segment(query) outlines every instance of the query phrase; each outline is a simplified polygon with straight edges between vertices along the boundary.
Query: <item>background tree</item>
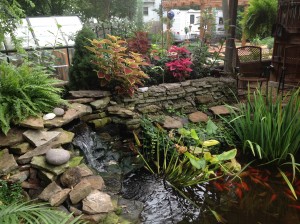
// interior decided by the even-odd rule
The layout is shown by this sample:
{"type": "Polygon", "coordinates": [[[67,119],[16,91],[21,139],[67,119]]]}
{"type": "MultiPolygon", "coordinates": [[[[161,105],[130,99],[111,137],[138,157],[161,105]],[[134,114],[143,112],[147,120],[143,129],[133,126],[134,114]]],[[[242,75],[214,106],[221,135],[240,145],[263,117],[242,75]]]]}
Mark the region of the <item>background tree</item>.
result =
{"type": "Polygon", "coordinates": [[[73,7],[72,2],[72,0],[31,0],[33,4],[34,2],[35,7],[32,7],[32,5],[28,4],[28,0],[19,0],[19,2],[23,9],[26,16],[46,16],[61,15],[65,15],[71,12],[73,7]]]}
{"type": "Polygon", "coordinates": [[[126,0],[126,3],[124,3],[124,0],[84,0],[86,1],[78,0],[72,0],[73,2],[73,6],[72,11],[80,16],[82,20],[87,20],[93,18],[97,19],[97,21],[101,21],[108,20],[113,17],[118,17],[123,18],[127,17],[128,19],[133,20],[135,16],[136,12],[137,4],[137,0],[126,0]]]}
{"type": "Polygon", "coordinates": [[[248,9],[245,12],[242,22],[243,31],[244,31],[247,37],[251,39],[256,37],[263,38],[270,36],[271,32],[272,26],[276,21],[277,13],[277,7],[278,1],[276,0],[250,0],[248,9]]]}
{"type": "MultiPolygon", "coordinates": [[[[1,0],[0,3],[0,42],[1,44],[4,40],[4,36],[5,34],[9,34],[16,45],[18,45],[17,40],[13,32],[16,28],[16,25],[21,22],[21,18],[25,17],[24,11],[18,1],[14,0],[1,0]]],[[[28,5],[32,7],[33,3],[29,0],[24,0],[28,5]]]]}

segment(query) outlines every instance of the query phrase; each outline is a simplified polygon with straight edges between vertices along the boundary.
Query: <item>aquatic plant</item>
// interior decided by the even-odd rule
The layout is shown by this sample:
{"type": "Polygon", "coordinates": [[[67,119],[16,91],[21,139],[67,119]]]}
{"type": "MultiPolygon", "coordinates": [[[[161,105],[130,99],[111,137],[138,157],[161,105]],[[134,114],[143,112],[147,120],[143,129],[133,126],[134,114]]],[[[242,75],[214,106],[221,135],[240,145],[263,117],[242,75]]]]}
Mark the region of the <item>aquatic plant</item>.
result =
{"type": "Polygon", "coordinates": [[[243,152],[246,153],[250,151],[254,156],[269,162],[275,162],[278,164],[282,164],[290,157],[293,159],[300,147],[300,88],[283,98],[279,94],[274,100],[272,94],[269,94],[266,100],[264,96],[260,90],[257,90],[252,96],[249,92],[247,102],[239,104],[239,107],[230,107],[232,112],[229,118],[223,117],[223,118],[235,132],[243,145],[243,152]]]}
{"type": "Polygon", "coordinates": [[[153,125],[151,121],[144,119],[142,123],[143,130],[142,143],[135,133],[135,138],[138,146],[143,146],[141,150],[136,149],[140,156],[143,160],[147,169],[152,173],[156,173],[162,176],[174,186],[185,187],[196,185],[220,177],[224,173],[233,175],[235,171],[240,169],[240,165],[236,162],[235,157],[238,150],[234,149],[215,155],[210,152],[210,148],[220,143],[214,139],[203,141],[194,129],[189,130],[182,128],[175,132],[174,130],[169,133],[158,124],[153,125]],[[217,172],[222,172],[221,173],[217,177],[217,172]]]}

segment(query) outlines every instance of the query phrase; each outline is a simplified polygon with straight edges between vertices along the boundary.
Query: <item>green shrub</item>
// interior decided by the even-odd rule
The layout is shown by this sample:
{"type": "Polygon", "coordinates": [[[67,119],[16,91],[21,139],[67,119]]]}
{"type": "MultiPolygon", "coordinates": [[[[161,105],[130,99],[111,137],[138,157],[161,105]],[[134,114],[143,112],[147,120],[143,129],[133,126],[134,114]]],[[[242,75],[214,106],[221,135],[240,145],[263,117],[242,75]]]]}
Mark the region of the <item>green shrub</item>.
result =
{"type": "Polygon", "coordinates": [[[1,204],[5,204],[5,205],[21,201],[23,197],[22,194],[22,188],[20,183],[17,183],[9,184],[4,180],[0,180],[0,206],[1,204]]]}
{"type": "Polygon", "coordinates": [[[75,51],[72,64],[70,68],[69,74],[70,88],[75,90],[82,89],[100,89],[100,83],[97,77],[96,66],[91,63],[92,60],[95,60],[95,55],[84,47],[87,46],[91,46],[89,39],[93,39],[97,37],[92,30],[87,27],[83,27],[82,31],[79,31],[75,39],[75,51]]]}
{"type": "Polygon", "coordinates": [[[50,77],[50,75],[46,73],[45,69],[39,66],[34,66],[28,63],[25,63],[18,67],[3,61],[0,65],[0,122],[1,130],[5,135],[9,131],[11,123],[18,123],[29,116],[35,116],[43,112],[49,112],[57,105],[65,103],[60,97],[61,89],[53,86],[58,81],[55,79],[50,77]]]}
{"type": "Polygon", "coordinates": [[[248,99],[246,103],[237,108],[232,107],[232,112],[229,119],[225,119],[235,132],[243,145],[243,152],[247,153],[250,149],[255,157],[269,161],[277,161],[278,165],[286,160],[291,155],[296,155],[300,147],[300,88],[285,99],[278,95],[274,101],[270,93],[266,101],[261,92],[257,90],[252,97],[248,93],[248,99]]]}

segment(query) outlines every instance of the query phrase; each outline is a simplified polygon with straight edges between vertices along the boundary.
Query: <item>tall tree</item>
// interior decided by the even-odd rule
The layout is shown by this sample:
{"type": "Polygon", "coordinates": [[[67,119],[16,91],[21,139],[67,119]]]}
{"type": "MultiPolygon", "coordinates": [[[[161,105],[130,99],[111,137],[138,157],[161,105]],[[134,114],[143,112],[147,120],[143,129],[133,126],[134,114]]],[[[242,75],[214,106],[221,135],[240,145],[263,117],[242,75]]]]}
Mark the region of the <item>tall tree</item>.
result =
{"type": "Polygon", "coordinates": [[[98,19],[96,20],[101,21],[109,19],[114,16],[117,17],[124,18],[126,17],[132,20],[134,19],[136,12],[137,4],[137,0],[126,0],[126,3],[124,3],[124,0],[84,0],[86,1],[78,0],[73,0],[74,8],[73,6],[73,11],[78,14],[80,15],[83,20],[87,20],[93,18],[98,19]]]}
{"type": "Polygon", "coordinates": [[[20,5],[21,5],[25,12],[26,16],[45,16],[62,15],[66,14],[72,8],[71,4],[72,0],[30,0],[34,3],[35,7],[32,7],[29,3],[28,5],[28,0],[19,0],[20,5]]]}
{"type": "MultiPolygon", "coordinates": [[[[9,34],[11,37],[18,50],[21,50],[20,46],[18,45],[18,41],[14,34],[14,30],[15,30],[17,25],[25,15],[21,5],[20,5],[18,1],[14,0],[1,0],[0,3],[0,46],[3,41],[4,41],[5,35],[5,34],[9,34]]],[[[32,7],[33,3],[29,0],[24,0],[28,5],[32,7]]]]}

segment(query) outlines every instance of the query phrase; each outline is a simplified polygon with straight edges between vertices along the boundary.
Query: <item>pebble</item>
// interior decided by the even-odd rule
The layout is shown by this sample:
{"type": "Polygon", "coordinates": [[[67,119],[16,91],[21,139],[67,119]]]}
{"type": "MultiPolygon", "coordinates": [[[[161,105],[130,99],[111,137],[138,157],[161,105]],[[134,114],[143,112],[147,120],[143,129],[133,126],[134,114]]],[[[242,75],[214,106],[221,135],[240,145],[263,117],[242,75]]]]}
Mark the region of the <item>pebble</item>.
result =
{"type": "Polygon", "coordinates": [[[56,116],[57,115],[53,113],[49,113],[47,115],[46,113],[43,117],[43,120],[51,120],[55,118],[56,116]]]}
{"type": "Polygon", "coordinates": [[[54,108],[53,113],[57,116],[63,116],[65,112],[64,109],[60,108],[56,107],[58,108],[54,108]]]}

